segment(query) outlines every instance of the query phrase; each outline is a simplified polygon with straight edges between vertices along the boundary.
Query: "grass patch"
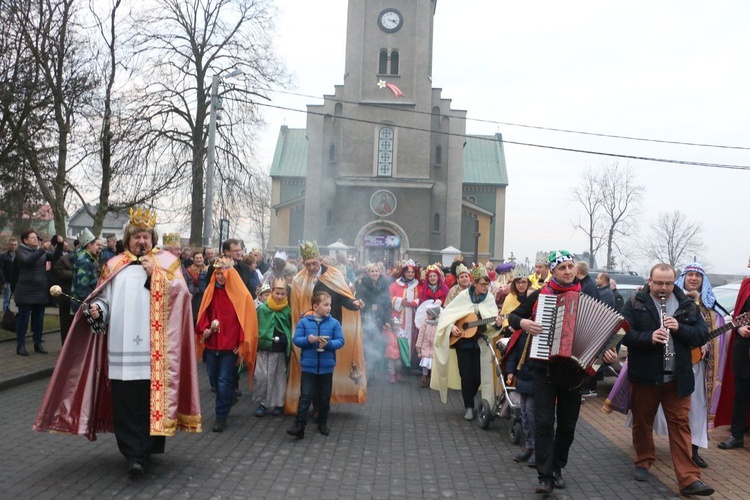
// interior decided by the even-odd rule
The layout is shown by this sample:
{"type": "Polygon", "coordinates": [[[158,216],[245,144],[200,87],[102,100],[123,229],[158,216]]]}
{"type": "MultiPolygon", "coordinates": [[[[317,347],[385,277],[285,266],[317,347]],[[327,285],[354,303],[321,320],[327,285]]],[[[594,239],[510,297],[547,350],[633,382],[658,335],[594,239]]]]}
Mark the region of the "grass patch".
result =
{"type": "MultiPolygon", "coordinates": [[[[43,331],[59,330],[60,324],[59,315],[55,314],[53,315],[45,315],[44,320],[43,331]]],[[[15,332],[11,332],[0,328],[0,341],[5,340],[12,339],[16,338],[15,332]]],[[[30,335],[30,330],[26,333],[30,335]]]]}

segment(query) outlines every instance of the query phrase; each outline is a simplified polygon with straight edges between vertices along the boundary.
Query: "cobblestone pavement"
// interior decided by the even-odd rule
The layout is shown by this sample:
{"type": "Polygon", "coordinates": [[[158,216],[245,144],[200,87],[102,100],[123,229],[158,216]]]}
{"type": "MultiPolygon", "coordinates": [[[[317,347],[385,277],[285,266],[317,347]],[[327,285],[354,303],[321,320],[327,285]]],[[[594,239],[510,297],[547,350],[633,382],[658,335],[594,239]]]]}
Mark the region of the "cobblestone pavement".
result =
{"type": "MultiPolygon", "coordinates": [[[[29,363],[46,364],[47,371],[59,350],[59,336],[47,336],[48,355],[15,356],[15,344],[0,344],[0,383],[6,381],[0,393],[0,406],[6,419],[0,442],[2,498],[203,498],[503,498],[516,499],[539,498],[533,491],[537,483],[535,470],[511,460],[520,449],[509,441],[507,420],[494,420],[487,431],[464,420],[459,394],[451,393],[447,406],[440,403],[437,392],[418,388],[418,378],[410,377],[395,386],[381,380],[371,383],[367,405],[334,405],[330,419],[331,433],[326,438],[310,424],[304,439],[299,441],[285,435],[293,417],[254,417],[251,397],[247,390],[233,409],[226,433],[213,433],[213,395],[208,388],[204,367],[199,367],[204,425],[203,434],[181,434],[167,440],[166,454],[155,457],[142,480],[131,480],[125,472],[126,462],[117,449],[114,436],[106,433],[93,443],[81,437],[36,433],[30,429],[47,385],[47,376],[36,380],[29,376],[29,363]],[[25,383],[13,383],[15,372],[25,371],[25,383]]],[[[659,459],[652,470],[654,476],[647,484],[633,481],[629,430],[623,426],[624,416],[601,413],[602,397],[585,402],[568,466],[563,472],[568,486],[551,497],[561,499],[676,498],[676,486],[665,438],[657,438],[659,459]]],[[[746,450],[719,451],[714,445],[728,433],[725,427],[716,432],[710,449],[702,453],[711,466],[703,478],[718,489],[714,498],[746,498],[750,483],[747,473],[750,455],[746,450]]]]}

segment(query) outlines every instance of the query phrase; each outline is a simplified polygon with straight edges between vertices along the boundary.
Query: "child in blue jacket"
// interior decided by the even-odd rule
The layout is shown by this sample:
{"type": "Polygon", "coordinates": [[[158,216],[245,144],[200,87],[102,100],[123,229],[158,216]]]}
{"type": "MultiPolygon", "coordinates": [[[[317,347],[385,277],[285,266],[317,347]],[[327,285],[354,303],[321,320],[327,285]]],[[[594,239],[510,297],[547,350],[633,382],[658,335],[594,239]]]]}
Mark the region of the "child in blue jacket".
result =
{"type": "Polygon", "coordinates": [[[331,307],[331,298],[328,293],[321,291],[314,293],[311,300],[313,313],[302,317],[296,327],[293,343],[300,348],[301,386],[298,410],[293,427],[286,433],[299,439],[303,439],[309,408],[314,396],[318,398],[315,406],[318,410],[318,429],[321,434],[328,435],[330,431],[327,422],[329,411],[334,369],[336,364],[336,351],[344,346],[344,337],[340,323],[330,315],[331,307]]]}

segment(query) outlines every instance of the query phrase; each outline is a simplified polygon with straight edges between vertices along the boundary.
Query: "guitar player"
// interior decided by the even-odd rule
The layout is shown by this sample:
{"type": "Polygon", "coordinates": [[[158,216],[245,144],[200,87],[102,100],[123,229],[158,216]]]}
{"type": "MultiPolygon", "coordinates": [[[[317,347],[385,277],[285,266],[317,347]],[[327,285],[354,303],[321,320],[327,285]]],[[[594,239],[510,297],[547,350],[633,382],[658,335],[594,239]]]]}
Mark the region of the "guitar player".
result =
{"type": "MultiPolygon", "coordinates": [[[[708,448],[708,439],[709,411],[711,407],[715,388],[721,387],[721,374],[718,367],[723,366],[728,340],[724,336],[714,339],[702,346],[693,349],[693,372],[695,379],[695,390],[692,394],[689,416],[692,442],[692,461],[699,467],[704,468],[709,467],[707,463],[698,453],[699,448],[708,448]]],[[[711,285],[702,264],[694,262],[686,265],[675,284],[684,290],[686,295],[694,300],[698,306],[710,333],[724,324],[723,317],[714,310],[716,299],[711,285]]]]}

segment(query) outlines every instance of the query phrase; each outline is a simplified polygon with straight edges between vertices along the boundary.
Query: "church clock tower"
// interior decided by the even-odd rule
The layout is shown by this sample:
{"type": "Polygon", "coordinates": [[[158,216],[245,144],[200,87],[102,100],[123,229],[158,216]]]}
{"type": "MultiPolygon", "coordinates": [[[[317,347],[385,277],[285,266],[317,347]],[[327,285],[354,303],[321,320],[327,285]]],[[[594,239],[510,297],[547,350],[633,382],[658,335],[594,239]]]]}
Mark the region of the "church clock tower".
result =
{"type": "Polygon", "coordinates": [[[432,88],[433,34],[437,0],[348,0],[345,72],[342,85],[336,85],[333,95],[325,95],[321,105],[308,105],[306,130],[282,128],[271,173],[273,179],[271,241],[277,248],[293,248],[300,239],[317,240],[322,247],[340,241],[350,248],[350,254],[358,255],[360,262],[381,260],[389,264],[408,257],[425,264],[440,259],[440,251],[450,246],[466,246],[464,235],[472,241],[477,227],[484,234],[480,253],[488,256],[502,250],[502,233],[496,232],[498,207],[504,211],[504,159],[495,139],[471,141],[465,135],[466,111],[450,109],[450,100],[442,98],[441,89],[432,88]],[[465,145],[476,144],[476,154],[465,156],[465,145]]]}

